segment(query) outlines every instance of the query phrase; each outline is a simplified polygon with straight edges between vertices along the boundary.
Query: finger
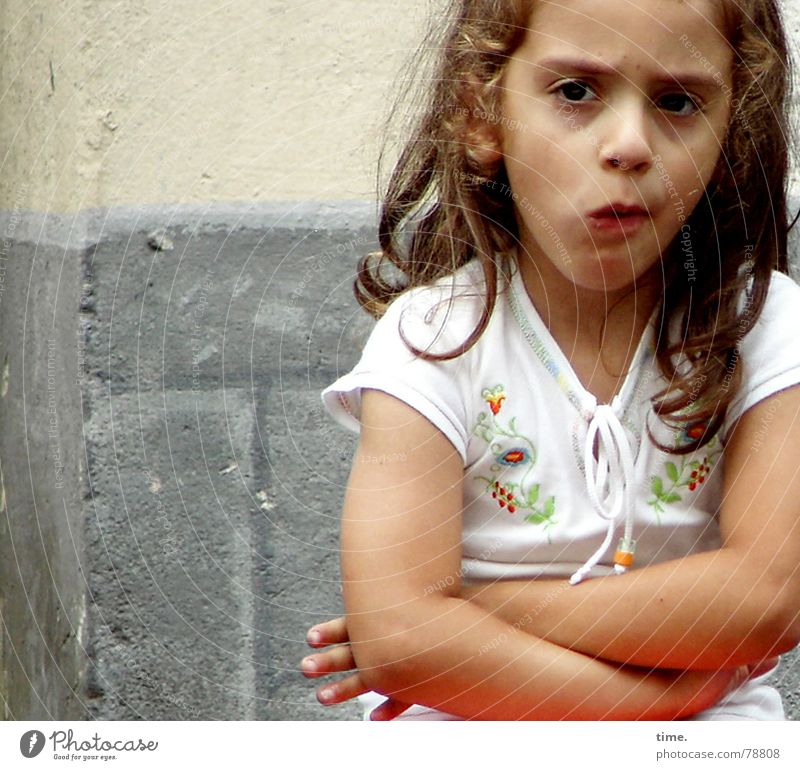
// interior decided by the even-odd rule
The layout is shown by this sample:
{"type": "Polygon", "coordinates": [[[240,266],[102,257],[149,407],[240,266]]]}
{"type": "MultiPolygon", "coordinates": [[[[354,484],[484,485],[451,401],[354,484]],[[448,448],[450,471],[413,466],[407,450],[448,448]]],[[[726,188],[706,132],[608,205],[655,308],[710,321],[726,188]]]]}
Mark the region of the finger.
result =
{"type": "Polygon", "coordinates": [[[780,661],[779,657],[774,657],[749,665],[749,678],[756,678],[771,671],[777,667],[780,661]]]}
{"type": "Polygon", "coordinates": [[[341,703],[356,697],[370,691],[370,688],[365,685],[359,672],[348,677],[337,682],[327,684],[317,690],[317,697],[320,703],[324,705],[331,705],[341,703]]]}
{"type": "Polygon", "coordinates": [[[370,721],[391,721],[404,712],[412,705],[392,698],[389,698],[381,704],[370,713],[370,721]]]}
{"type": "Polygon", "coordinates": [[[351,646],[347,644],[334,647],[303,659],[301,663],[302,673],[309,678],[314,678],[333,673],[339,673],[357,668],[352,652],[351,646]]]}
{"type": "Polygon", "coordinates": [[[307,636],[308,645],[314,648],[318,648],[333,644],[341,644],[349,642],[349,638],[347,630],[345,617],[340,617],[333,620],[318,624],[309,629],[307,636]]]}
{"type": "Polygon", "coordinates": [[[750,666],[746,664],[739,666],[735,669],[731,678],[728,683],[727,687],[724,694],[726,695],[731,693],[743,685],[750,677],[750,666]]]}

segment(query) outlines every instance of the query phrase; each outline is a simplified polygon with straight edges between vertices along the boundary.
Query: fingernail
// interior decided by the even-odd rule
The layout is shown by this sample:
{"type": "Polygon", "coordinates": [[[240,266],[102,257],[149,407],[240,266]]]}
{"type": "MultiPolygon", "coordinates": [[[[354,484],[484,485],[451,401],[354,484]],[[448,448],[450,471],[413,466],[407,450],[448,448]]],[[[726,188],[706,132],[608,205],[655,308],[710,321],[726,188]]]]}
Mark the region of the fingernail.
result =
{"type": "Polygon", "coordinates": [[[302,660],[301,665],[304,670],[310,672],[316,672],[318,667],[316,661],[312,658],[307,658],[302,660]]]}
{"type": "Polygon", "coordinates": [[[307,634],[307,640],[309,644],[316,644],[320,643],[321,639],[321,635],[318,631],[312,630],[307,634]]]}
{"type": "Polygon", "coordinates": [[[326,688],[318,692],[318,696],[321,701],[326,702],[333,700],[334,696],[334,692],[331,688],[326,688]]]}

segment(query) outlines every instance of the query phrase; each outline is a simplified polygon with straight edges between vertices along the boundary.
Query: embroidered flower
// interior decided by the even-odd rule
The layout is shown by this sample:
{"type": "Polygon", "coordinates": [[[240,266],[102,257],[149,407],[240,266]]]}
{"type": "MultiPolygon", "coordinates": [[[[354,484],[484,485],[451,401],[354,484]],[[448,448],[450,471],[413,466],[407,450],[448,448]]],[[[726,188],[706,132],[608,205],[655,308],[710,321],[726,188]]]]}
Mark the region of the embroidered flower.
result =
{"type": "Polygon", "coordinates": [[[679,445],[686,445],[695,442],[703,437],[708,427],[706,421],[687,426],[679,435],[678,440],[679,445]]]}
{"type": "Polygon", "coordinates": [[[497,457],[497,461],[502,465],[507,466],[516,466],[524,464],[530,461],[530,454],[525,448],[514,448],[509,450],[497,457]]]}
{"type": "MultiPolygon", "coordinates": [[[[651,479],[651,491],[653,496],[647,501],[657,513],[663,512],[665,504],[677,503],[682,501],[681,489],[685,488],[690,492],[695,492],[707,479],[711,471],[722,452],[722,447],[719,439],[716,435],[706,446],[708,453],[701,461],[695,460],[690,457],[683,456],[679,465],[671,461],[664,462],[664,471],[668,481],[655,474],[651,479]]],[[[694,426],[701,436],[705,429],[704,425],[700,427],[694,426]]]]}
{"type": "Polygon", "coordinates": [[[521,521],[541,526],[546,530],[555,524],[556,502],[552,495],[540,500],[540,483],[534,483],[530,477],[535,470],[537,459],[536,448],[530,439],[519,431],[516,424],[517,418],[512,416],[507,422],[497,418],[507,397],[503,384],[481,390],[481,397],[489,405],[491,412],[479,412],[472,433],[487,443],[495,460],[488,469],[491,475],[474,477],[486,483],[486,491],[501,509],[521,521]]]}
{"type": "Polygon", "coordinates": [[[492,414],[496,416],[501,410],[503,402],[507,397],[503,385],[500,384],[491,389],[487,388],[482,391],[482,397],[488,404],[492,412],[492,414]]]}

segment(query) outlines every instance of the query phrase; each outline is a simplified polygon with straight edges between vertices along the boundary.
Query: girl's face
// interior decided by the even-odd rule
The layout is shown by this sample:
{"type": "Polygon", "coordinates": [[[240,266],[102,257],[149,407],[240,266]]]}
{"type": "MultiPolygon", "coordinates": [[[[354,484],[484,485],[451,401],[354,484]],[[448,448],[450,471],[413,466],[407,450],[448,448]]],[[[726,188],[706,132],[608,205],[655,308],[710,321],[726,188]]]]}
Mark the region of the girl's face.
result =
{"type": "Polygon", "coordinates": [[[656,264],[669,244],[679,233],[689,258],[693,236],[686,222],[714,172],[729,119],[733,55],[722,32],[720,12],[713,0],[561,0],[536,3],[524,42],[510,60],[503,75],[502,117],[493,119],[494,132],[505,160],[523,246],[539,265],[555,268],[563,277],[582,288],[607,292],[626,288],[656,264]],[[618,216],[597,213],[613,205],[618,216]],[[623,210],[622,206],[641,208],[638,214],[623,210]]]}

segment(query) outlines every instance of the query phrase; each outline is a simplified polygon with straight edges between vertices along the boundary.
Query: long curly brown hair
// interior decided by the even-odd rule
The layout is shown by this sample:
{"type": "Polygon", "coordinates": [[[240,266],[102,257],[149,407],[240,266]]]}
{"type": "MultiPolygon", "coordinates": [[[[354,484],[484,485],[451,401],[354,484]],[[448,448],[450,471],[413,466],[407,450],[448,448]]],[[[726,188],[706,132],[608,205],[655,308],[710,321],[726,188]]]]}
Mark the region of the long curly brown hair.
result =
{"type": "MultiPolygon", "coordinates": [[[[715,176],[682,229],[690,234],[693,254],[703,255],[703,267],[687,279],[683,239],[677,235],[663,254],[664,288],[660,307],[661,329],[681,328],[679,337],[657,334],[656,353],[659,368],[669,385],[652,399],[655,411],[671,429],[690,429],[691,442],[670,451],[691,452],[708,442],[718,432],[741,381],[739,345],[762,311],[773,270],[787,272],[787,192],[789,132],[788,103],[791,75],[785,34],[777,0],[721,0],[727,39],[734,53],[731,119],[715,176]]],[[[380,317],[390,302],[408,288],[429,284],[475,259],[482,265],[486,295],[483,314],[472,333],[456,349],[441,355],[415,349],[416,354],[435,361],[454,358],[473,346],[485,329],[496,302],[500,261],[518,247],[518,230],[503,162],[488,168],[469,139],[477,116],[499,116],[499,84],[505,65],[525,37],[535,0],[451,0],[443,39],[432,29],[419,54],[430,54],[433,76],[424,79],[410,137],[395,165],[382,204],[379,226],[379,251],[361,259],[355,284],[356,298],[371,315],[380,317]]],[[[397,108],[389,120],[399,121],[397,108]]]]}

